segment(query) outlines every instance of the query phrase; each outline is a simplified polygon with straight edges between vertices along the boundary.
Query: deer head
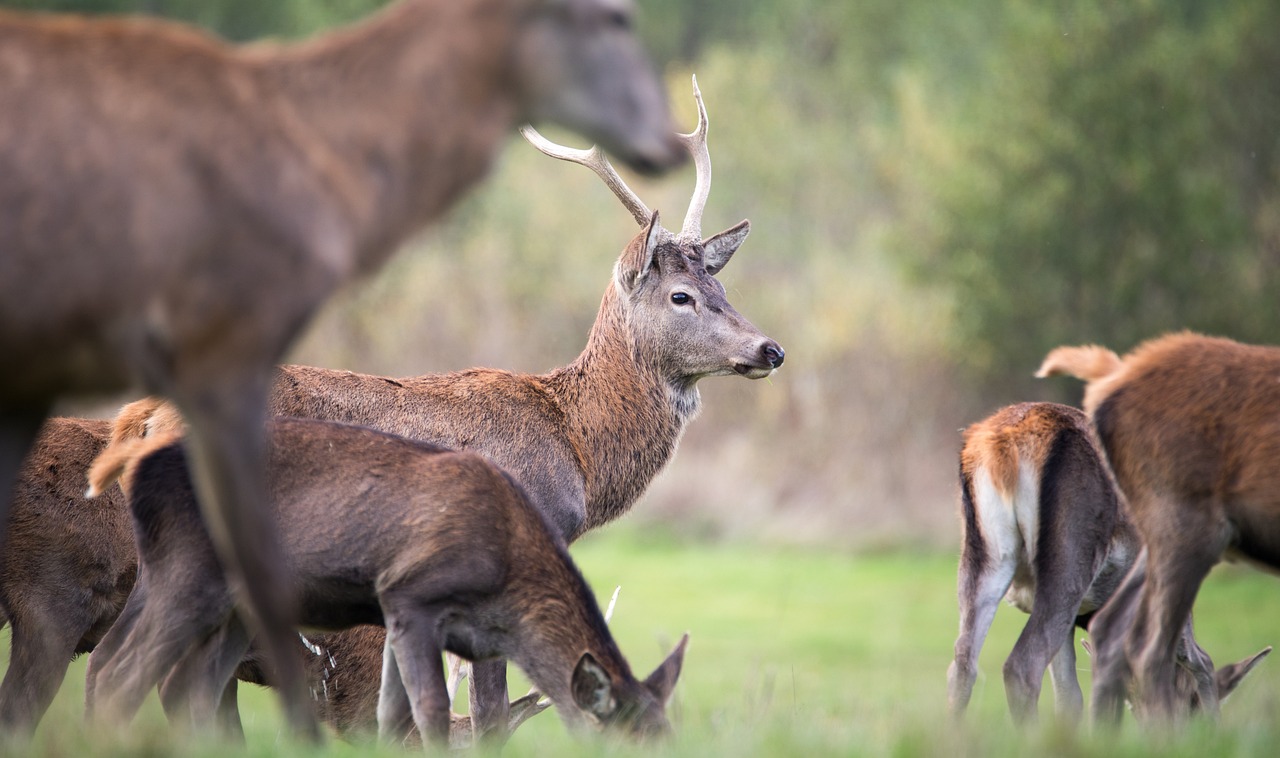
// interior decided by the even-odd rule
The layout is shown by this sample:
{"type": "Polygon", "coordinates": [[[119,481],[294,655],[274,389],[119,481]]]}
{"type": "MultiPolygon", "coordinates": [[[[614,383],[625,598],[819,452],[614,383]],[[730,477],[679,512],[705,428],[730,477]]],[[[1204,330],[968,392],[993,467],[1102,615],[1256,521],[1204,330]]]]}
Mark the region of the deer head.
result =
{"type": "Polygon", "coordinates": [[[688,639],[686,633],[673,651],[644,681],[624,680],[620,677],[614,677],[589,653],[584,653],[575,667],[571,679],[572,696],[577,707],[604,728],[623,730],[640,737],[660,737],[669,734],[671,729],[665,714],[665,708],[679,676],[688,639]]]}
{"type": "Polygon", "coordinates": [[[696,187],[679,234],[663,228],[657,212],[653,212],[627,187],[598,146],[583,151],[552,144],[527,125],[520,130],[527,140],[545,155],[590,167],[608,186],[643,228],[623,251],[615,266],[613,286],[622,306],[637,352],[651,359],[668,379],[687,388],[704,376],[737,374],[754,380],[768,376],[783,363],[785,352],[734,309],[716,277],[751,231],[748,220],[703,240],[700,225],[710,187],[711,167],[706,141],[708,126],[706,110],[695,77],[693,87],[699,113],[699,126],[693,133],[675,135],[691,154],[696,168],[696,187]]]}
{"type": "Polygon", "coordinates": [[[530,13],[525,32],[518,38],[513,55],[513,71],[525,101],[525,117],[533,122],[553,121],[591,138],[635,170],[648,175],[681,163],[685,156],[674,136],[664,91],[632,28],[634,9],[631,0],[541,0],[530,13]]]}

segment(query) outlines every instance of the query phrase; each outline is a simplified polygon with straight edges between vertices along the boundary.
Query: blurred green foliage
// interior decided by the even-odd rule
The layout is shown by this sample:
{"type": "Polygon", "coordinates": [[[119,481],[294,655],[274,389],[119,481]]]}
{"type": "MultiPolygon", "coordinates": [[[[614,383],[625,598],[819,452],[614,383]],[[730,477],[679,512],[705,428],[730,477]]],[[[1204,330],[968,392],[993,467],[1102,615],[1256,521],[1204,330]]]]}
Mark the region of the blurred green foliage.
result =
{"type": "MultiPolygon", "coordinates": [[[[703,227],[710,233],[749,216],[753,235],[722,276],[736,307],[788,350],[787,366],[770,384],[718,378],[703,383],[706,408],[644,512],[689,520],[681,502],[706,502],[705,529],[713,535],[768,529],[773,537],[864,541],[924,532],[949,541],[955,526],[938,511],[952,497],[956,430],[1001,403],[1078,397],[1078,384],[1030,379],[1043,354],[1060,343],[1100,342],[1122,351],[1159,332],[1189,327],[1249,341],[1280,342],[1280,44],[1280,5],[1272,0],[1053,0],[976,0],[962,4],[915,0],[793,0],[639,0],[638,28],[664,72],[680,124],[694,124],[688,75],[696,73],[708,104],[716,176],[703,227]]],[[[565,363],[581,348],[616,254],[635,229],[590,173],[545,159],[515,140],[488,183],[373,281],[330,305],[292,359],[397,375],[484,365],[536,371],[565,363]]],[[[0,0],[0,5],[93,11],[137,10],[197,21],[232,39],[301,36],[361,16],[383,0],[0,0]]],[[[633,187],[676,226],[693,183],[688,170],[658,182],[634,180],[633,187]]]]}

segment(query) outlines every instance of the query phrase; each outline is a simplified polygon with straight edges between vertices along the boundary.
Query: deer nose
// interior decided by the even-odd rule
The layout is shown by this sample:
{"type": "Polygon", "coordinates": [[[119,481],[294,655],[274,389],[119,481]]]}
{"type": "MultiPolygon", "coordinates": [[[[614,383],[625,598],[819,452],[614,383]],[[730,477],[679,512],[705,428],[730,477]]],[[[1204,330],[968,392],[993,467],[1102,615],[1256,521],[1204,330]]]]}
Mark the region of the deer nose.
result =
{"type": "Polygon", "coordinates": [[[783,364],[785,357],[785,352],[781,346],[772,341],[767,341],[761,350],[764,359],[770,367],[776,369],[783,364]]]}

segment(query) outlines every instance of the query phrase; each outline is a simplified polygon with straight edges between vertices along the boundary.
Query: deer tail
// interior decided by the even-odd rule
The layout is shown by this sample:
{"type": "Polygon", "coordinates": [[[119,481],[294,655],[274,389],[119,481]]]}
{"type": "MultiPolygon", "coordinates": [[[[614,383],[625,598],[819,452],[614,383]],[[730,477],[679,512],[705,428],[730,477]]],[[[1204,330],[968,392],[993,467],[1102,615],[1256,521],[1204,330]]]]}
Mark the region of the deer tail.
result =
{"type": "Polygon", "coordinates": [[[1121,359],[1114,351],[1098,345],[1064,346],[1056,348],[1047,355],[1035,376],[1039,378],[1060,375],[1069,375],[1087,382],[1092,382],[1110,375],[1119,369],[1122,365],[1121,359]]]}
{"type": "Polygon", "coordinates": [[[127,491],[133,463],[155,450],[168,445],[181,438],[185,428],[182,417],[171,403],[156,397],[149,397],[123,406],[116,417],[108,444],[91,465],[88,473],[89,487],[85,497],[92,498],[98,496],[119,479],[123,490],[127,491]]]}

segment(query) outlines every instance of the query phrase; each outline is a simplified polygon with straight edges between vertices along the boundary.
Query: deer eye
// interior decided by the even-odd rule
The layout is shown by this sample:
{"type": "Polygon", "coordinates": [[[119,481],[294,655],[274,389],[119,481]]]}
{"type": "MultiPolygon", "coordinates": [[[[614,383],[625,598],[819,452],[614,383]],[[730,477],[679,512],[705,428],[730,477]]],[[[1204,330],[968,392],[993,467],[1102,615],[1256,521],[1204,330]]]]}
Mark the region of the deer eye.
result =
{"type": "Polygon", "coordinates": [[[677,305],[685,305],[692,302],[691,296],[683,292],[676,292],[671,295],[671,301],[677,305]]]}

